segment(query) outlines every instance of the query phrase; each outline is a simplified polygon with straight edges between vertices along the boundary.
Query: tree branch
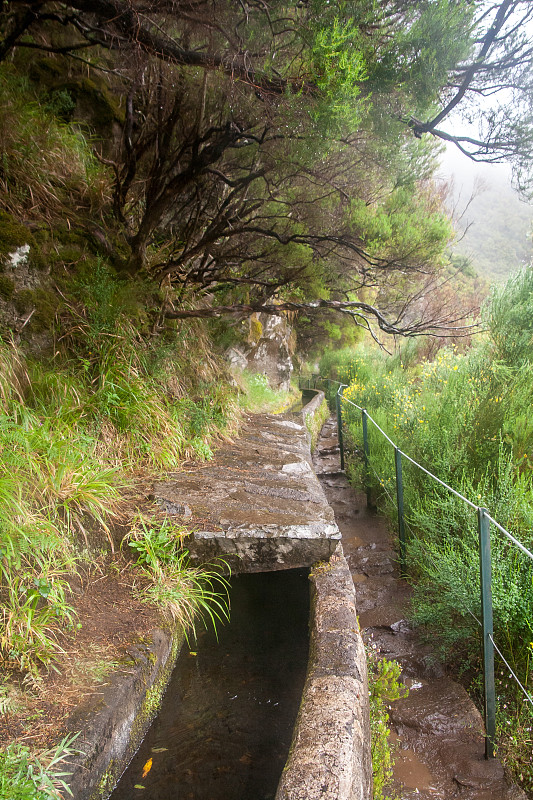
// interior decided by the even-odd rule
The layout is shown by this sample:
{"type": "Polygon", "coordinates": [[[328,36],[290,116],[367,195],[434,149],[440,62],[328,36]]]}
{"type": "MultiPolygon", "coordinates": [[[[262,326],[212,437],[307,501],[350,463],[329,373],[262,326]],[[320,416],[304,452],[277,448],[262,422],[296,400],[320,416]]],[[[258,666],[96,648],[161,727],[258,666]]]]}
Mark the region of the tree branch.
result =
{"type": "Polygon", "coordinates": [[[213,318],[230,315],[248,316],[254,313],[264,313],[278,316],[287,311],[294,312],[314,313],[326,310],[331,310],[349,314],[353,317],[364,318],[369,325],[369,317],[375,320],[380,330],[388,334],[409,337],[423,335],[446,336],[465,336],[480,328],[478,324],[458,325],[467,315],[454,319],[445,319],[435,318],[402,325],[399,319],[389,320],[375,306],[359,301],[345,301],[320,300],[307,303],[299,303],[287,301],[274,304],[260,302],[188,309],[168,309],[163,315],[170,319],[213,318]]]}
{"type": "MultiPolygon", "coordinates": [[[[294,93],[317,94],[317,85],[303,79],[288,80],[281,77],[267,75],[256,71],[246,63],[245,53],[240,53],[225,57],[212,52],[204,52],[185,48],[153,22],[136,11],[134,6],[124,0],[70,0],[69,5],[83,12],[98,16],[112,25],[120,35],[132,43],[140,46],[148,53],[166,61],[181,65],[196,67],[209,70],[220,70],[233,79],[239,80],[258,90],[277,95],[282,95],[288,90],[294,93]]],[[[110,46],[113,46],[112,35],[104,30],[100,32],[110,39],[110,46]]]]}

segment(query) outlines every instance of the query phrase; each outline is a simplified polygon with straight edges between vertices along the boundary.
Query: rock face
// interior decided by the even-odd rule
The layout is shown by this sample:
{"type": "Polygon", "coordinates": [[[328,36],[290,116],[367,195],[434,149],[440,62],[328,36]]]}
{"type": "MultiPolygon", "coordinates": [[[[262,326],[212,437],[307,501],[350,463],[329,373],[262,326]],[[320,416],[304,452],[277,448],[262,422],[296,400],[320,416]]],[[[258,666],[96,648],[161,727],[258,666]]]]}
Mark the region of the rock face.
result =
{"type": "Polygon", "coordinates": [[[252,314],[249,323],[248,345],[244,346],[231,348],[227,355],[230,365],[240,369],[248,369],[254,372],[260,372],[266,376],[271,387],[276,389],[289,390],[293,366],[291,355],[293,350],[293,335],[292,330],[285,317],[266,314],[252,314]]]}

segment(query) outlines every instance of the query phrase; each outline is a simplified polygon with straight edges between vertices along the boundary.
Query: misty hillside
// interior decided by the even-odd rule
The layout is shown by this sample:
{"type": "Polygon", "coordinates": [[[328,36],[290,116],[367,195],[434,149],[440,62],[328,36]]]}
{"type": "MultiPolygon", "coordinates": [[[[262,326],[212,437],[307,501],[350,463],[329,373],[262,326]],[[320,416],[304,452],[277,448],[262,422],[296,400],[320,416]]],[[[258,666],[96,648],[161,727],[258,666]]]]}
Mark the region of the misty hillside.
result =
{"type": "Polygon", "coordinates": [[[531,235],[533,224],[533,204],[524,202],[511,185],[509,168],[504,165],[494,165],[472,162],[458,153],[446,151],[442,160],[441,175],[449,184],[450,189],[447,203],[453,215],[458,238],[453,248],[453,253],[468,257],[477,272],[491,280],[502,281],[523,264],[531,261],[533,250],[531,235]]]}

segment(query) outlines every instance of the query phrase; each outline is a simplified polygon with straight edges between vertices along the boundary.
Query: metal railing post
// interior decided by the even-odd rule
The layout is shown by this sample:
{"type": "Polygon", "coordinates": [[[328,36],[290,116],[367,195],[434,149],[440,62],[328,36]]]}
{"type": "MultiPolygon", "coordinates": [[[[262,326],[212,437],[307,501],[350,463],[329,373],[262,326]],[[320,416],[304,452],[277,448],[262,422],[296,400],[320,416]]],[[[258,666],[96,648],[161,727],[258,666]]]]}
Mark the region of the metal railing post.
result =
{"type": "Polygon", "coordinates": [[[485,725],[486,732],[485,741],[485,758],[489,759],[494,757],[496,699],[495,698],[494,654],[493,635],[493,616],[491,582],[491,559],[490,522],[487,518],[487,509],[480,507],[478,511],[478,524],[480,555],[480,570],[483,648],[484,697],[485,725]]]}
{"type": "Polygon", "coordinates": [[[397,502],[398,524],[400,562],[401,577],[405,577],[406,573],[406,544],[405,535],[404,512],[403,478],[402,473],[402,467],[401,452],[397,446],[394,447],[395,455],[396,491],[397,502]]]}
{"type": "Polygon", "coordinates": [[[341,384],[337,392],[336,397],[337,426],[339,446],[340,450],[340,467],[341,471],[344,471],[345,466],[342,421],[342,414],[341,401],[342,391],[345,387],[341,384]]]}
{"type": "Polygon", "coordinates": [[[362,414],[363,445],[364,453],[364,479],[367,502],[367,507],[371,507],[371,492],[370,485],[369,464],[370,452],[368,434],[368,415],[366,409],[362,409],[362,414]]]}

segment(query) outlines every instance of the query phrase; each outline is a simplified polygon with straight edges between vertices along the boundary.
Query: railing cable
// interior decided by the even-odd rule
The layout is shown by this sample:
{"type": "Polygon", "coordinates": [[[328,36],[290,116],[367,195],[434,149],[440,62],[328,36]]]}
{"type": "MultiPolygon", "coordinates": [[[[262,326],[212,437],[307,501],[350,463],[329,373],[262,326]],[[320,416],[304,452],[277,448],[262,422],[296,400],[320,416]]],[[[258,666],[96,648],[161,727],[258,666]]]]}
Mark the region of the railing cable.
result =
{"type": "Polygon", "coordinates": [[[491,517],[490,514],[486,513],[487,517],[490,521],[499,530],[511,541],[526,555],[533,561],[533,554],[518,540],[508,531],[491,517]]]}
{"type": "Polygon", "coordinates": [[[490,635],[491,642],[494,648],[514,679],[520,688],[526,700],[533,706],[533,699],[529,693],[518,678],[509,664],[496,644],[492,635],[490,635]]]}

